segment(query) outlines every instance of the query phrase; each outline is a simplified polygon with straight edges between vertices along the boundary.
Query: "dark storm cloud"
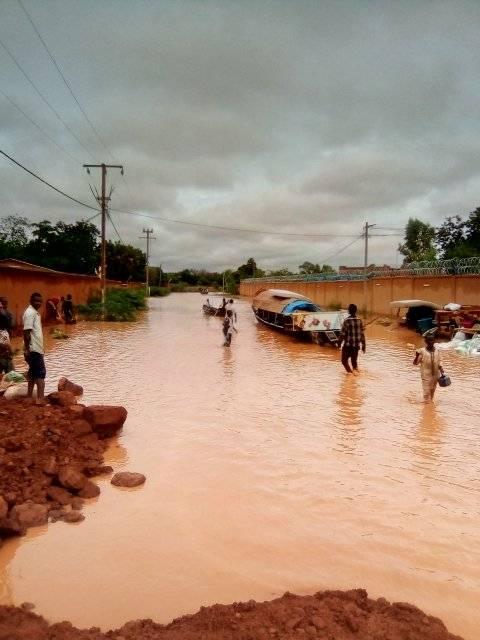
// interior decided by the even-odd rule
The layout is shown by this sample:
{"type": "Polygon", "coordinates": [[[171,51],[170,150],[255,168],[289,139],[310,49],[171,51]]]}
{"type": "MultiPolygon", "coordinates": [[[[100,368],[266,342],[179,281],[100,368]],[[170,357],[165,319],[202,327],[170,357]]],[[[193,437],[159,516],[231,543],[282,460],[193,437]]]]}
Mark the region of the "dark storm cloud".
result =
{"type": "MultiPolygon", "coordinates": [[[[411,215],[439,223],[444,216],[474,210],[480,185],[477,170],[480,49],[477,45],[480,11],[478,2],[320,2],[183,1],[142,2],[23,0],[113,157],[125,164],[127,184],[112,172],[114,208],[214,225],[268,229],[296,233],[336,234],[338,238],[302,238],[258,235],[176,225],[120,213],[114,215],[123,239],[140,246],[141,226],[153,226],[158,239],[153,246],[152,260],[172,269],[187,266],[221,268],[242,263],[251,255],[264,267],[296,266],[305,260],[361,263],[361,241],[335,256],[351,239],[340,236],[359,234],[366,219],[381,226],[402,226],[411,215]]],[[[81,163],[113,160],[83,118],[15,0],[3,2],[0,36],[91,155],[74,139],[32,89],[4,51],[0,49],[1,88],[77,161],[58,149],[0,95],[1,148],[73,195],[94,204],[81,163]]],[[[0,166],[2,189],[0,216],[16,211],[37,219],[75,219],[91,213],[63,200],[2,159],[0,166]]],[[[378,238],[372,241],[372,260],[395,263],[398,238],[378,238]]],[[[98,186],[98,174],[90,177],[98,186]]]]}

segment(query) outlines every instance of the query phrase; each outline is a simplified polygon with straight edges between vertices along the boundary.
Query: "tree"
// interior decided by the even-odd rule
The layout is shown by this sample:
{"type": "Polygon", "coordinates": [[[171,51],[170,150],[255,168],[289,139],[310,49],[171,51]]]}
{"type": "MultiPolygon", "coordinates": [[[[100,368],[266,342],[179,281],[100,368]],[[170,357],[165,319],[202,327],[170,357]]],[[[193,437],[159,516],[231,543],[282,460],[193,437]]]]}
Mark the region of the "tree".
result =
{"type": "Polygon", "coordinates": [[[281,269],[268,271],[266,275],[269,276],[290,276],[294,274],[287,268],[283,268],[281,269]]]}
{"type": "Polygon", "coordinates": [[[50,268],[71,273],[93,274],[99,263],[99,245],[98,240],[99,232],[95,224],[85,221],[78,221],[72,224],[59,222],[54,225],[48,220],[44,220],[38,223],[31,224],[33,238],[27,244],[24,251],[30,262],[50,268]]]}
{"type": "Polygon", "coordinates": [[[238,281],[249,278],[260,277],[258,274],[258,270],[256,262],[254,258],[249,258],[246,263],[240,266],[237,270],[237,277],[238,281]]]}
{"type": "Polygon", "coordinates": [[[108,241],[106,246],[107,260],[107,278],[124,282],[131,281],[144,282],[146,273],[146,255],[141,250],[130,245],[126,245],[119,242],[108,241]]]}
{"type": "Polygon", "coordinates": [[[320,272],[320,268],[319,264],[315,264],[311,262],[307,261],[298,266],[300,274],[313,274],[318,273],[320,272]]]}
{"type": "Polygon", "coordinates": [[[442,252],[441,257],[446,259],[457,258],[471,257],[480,255],[480,207],[471,212],[467,220],[463,220],[459,215],[448,217],[445,221],[436,231],[436,242],[442,252]]]}
{"type": "Polygon", "coordinates": [[[0,258],[12,258],[23,259],[25,248],[28,242],[28,231],[30,224],[27,218],[15,215],[10,215],[0,219],[0,258]]]}
{"type": "Polygon", "coordinates": [[[433,244],[435,237],[435,228],[431,225],[415,218],[410,218],[405,229],[405,234],[404,243],[399,245],[399,251],[405,256],[404,263],[433,260],[436,258],[436,251],[433,244]]]}

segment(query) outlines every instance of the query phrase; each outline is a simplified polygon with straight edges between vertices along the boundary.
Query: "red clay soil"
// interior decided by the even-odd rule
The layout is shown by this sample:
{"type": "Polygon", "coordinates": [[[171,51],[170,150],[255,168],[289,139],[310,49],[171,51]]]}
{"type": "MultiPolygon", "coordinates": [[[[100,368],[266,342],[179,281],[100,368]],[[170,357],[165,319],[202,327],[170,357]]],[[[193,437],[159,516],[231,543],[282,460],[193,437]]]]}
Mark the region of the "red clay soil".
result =
{"type": "MultiPolygon", "coordinates": [[[[82,498],[98,496],[99,488],[87,478],[102,472],[103,454],[107,445],[92,429],[88,422],[83,418],[84,408],[82,404],[65,407],[48,405],[44,407],[36,406],[27,400],[10,400],[0,399],[0,539],[9,535],[22,534],[27,527],[46,523],[47,519],[59,519],[71,511],[72,503],[75,510],[81,508],[82,498]]],[[[70,521],[75,521],[74,514],[70,514],[70,521]]]]}
{"type": "Polygon", "coordinates": [[[358,589],[350,591],[329,591],[319,592],[313,596],[298,596],[287,593],[281,598],[269,602],[257,603],[253,601],[202,608],[197,614],[180,618],[167,625],[157,624],[150,620],[131,621],[118,630],[102,633],[99,629],[79,630],[66,622],[50,625],[42,618],[27,610],[13,607],[0,607],[0,640],[261,640],[276,639],[295,640],[313,638],[321,640],[463,640],[458,636],[450,634],[441,621],[424,613],[413,605],[402,603],[391,604],[382,598],[375,600],[369,599],[365,590],[358,589]]]}

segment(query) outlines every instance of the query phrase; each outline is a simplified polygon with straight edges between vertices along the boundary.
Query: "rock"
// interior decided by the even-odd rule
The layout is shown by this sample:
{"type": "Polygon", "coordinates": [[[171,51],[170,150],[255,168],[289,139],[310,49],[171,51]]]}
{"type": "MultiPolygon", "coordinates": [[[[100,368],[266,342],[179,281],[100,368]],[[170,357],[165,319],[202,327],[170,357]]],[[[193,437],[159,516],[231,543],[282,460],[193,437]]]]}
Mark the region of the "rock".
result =
{"type": "Polygon", "coordinates": [[[61,469],[58,475],[58,480],[62,486],[68,489],[77,490],[81,490],[84,486],[87,480],[84,474],[75,469],[71,467],[66,467],[61,469]]]}
{"type": "Polygon", "coordinates": [[[66,407],[70,406],[76,403],[76,399],[73,393],[66,391],[58,391],[50,393],[47,397],[50,403],[57,406],[66,407]]]}
{"type": "Polygon", "coordinates": [[[111,484],[121,487],[134,487],[138,486],[142,484],[146,481],[146,477],[143,474],[131,472],[117,472],[111,480],[111,484]]]}
{"type": "Polygon", "coordinates": [[[74,523],[83,521],[86,517],[78,511],[74,510],[63,514],[61,518],[62,521],[69,523],[74,523]]]}
{"type": "Polygon", "coordinates": [[[51,522],[56,522],[61,519],[62,519],[66,512],[64,510],[60,509],[54,509],[49,512],[49,518],[51,522]]]}
{"type": "Polygon", "coordinates": [[[61,487],[53,486],[49,486],[46,491],[47,496],[59,504],[64,506],[70,504],[72,497],[70,493],[65,489],[61,487]]]}
{"type": "Polygon", "coordinates": [[[72,417],[79,418],[83,418],[85,407],[85,405],[81,404],[73,404],[68,407],[68,410],[72,417]]]}
{"type": "Polygon", "coordinates": [[[83,395],[83,387],[77,384],[72,382],[65,377],[61,377],[58,382],[58,391],[68,391],[72,393],[76,396],[80,396],[83,395]]]}
{"type": "Polygon", "coordinates": [[[43,525],[47,523],[48,515],[48,507],[43,504],[38,504],[30,502],[26,502],[19,505],[14,506],[11,511],[9,516],[12,523],[17,524],[22,528],[26,528],[30,527],[43,525]]]}
{"type": "Polygon", "coordinates": [[[82,510],[84,504],[84,500],[82,498],[78,497],[74,497],[71,501],[71,505],[72,509],[78,511],[82,510]]]}
{"type": "Polygon", "coordinates": [[[85,484],[79,492],[78,495],[81,498],[92,498],[97,497],[100,493],[100,489],[98,485],[89,480],[86,480],[85,484]]]}
{"type": "Polygon", "coordinates": [[[82,437],[80,436],[86,435],[92,432],[92,428],[89,422],[84,419],[76,419],[71,423],[71,427],[75,436],[82,437]]]}
{"type": "Polygon", "coordinates": [[[93,430],[101,438],[112,437],[123,425],[127,416],[127,411],[124,407],[116,406],[93,405],[85,408],[84,413],[84,417],[90,424],[93,430]]]}
{"type": "Polygon", "coordinates": [[[56,459],[54,456],[50,456],[43,466],[42,470],[45,474],[50,475],[56,475],[58,472],[58,467],[56,459]]]}
{"type": "Polygon", "coordinates": [[[100,475],[106,475],[112,473],[113,473],[113,468],[110,466],[106,465],[102,465],[87,470],[86,473],[89,477],[92,477],[100,475]]]}
{"type": "Polygon", "coordinates": [[[4,496],[0,496],[0,519],[1,519],[7,516],[8,509],[8,505],[6,501],[3,497],[4,496]]]}

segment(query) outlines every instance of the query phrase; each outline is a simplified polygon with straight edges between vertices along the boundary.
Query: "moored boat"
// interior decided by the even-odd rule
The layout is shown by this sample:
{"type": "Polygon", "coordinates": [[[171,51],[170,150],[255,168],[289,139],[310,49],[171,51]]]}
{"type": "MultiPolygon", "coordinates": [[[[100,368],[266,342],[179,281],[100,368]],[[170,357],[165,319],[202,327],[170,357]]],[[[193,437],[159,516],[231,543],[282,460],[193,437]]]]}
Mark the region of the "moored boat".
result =
{"type": "Polygon", "coordinates": [[[215,306],[211,305],[208,299],[206,303],[202,305],[202,309],[204,314],[218,317],[224,317],[226,314],[226,307],[220,306],[215,306]]]}
{"type": "Polygon", "coordinates": [[[252,308],[257,320],[263,324],[286,333],[300,339],[314,342],[318,344],[327,344],[338,345],[342,324],[348,314],[343,311],[324,311],[315,303],[311,299],[292,291],[276,289],[267,289],[257,293],[253,301],[252,308]]]}

